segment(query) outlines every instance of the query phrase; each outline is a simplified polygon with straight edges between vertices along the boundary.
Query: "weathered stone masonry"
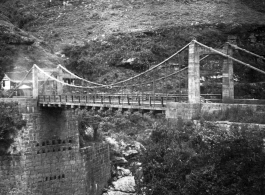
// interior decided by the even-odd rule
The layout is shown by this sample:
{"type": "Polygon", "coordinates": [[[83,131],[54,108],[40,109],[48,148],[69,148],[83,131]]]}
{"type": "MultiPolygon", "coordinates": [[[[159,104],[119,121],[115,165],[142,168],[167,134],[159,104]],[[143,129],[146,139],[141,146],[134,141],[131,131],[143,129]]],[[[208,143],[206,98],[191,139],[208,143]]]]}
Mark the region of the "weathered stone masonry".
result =
{"type": "Polygon", "coordinates": [[[254,111],[254,112],[258,112],[265,113],[265,105],[257,104],[235,104],[215,103],[183,103],[173,102],[171,103],[167,103],[166,112],[166,118],[172,120],[176,120],[180,118],[186,120],[191,120],[198,119],[204,114],[213,114],[213,113],[217,114],[225,111],[232,108],[244,109],[248,108],[254,111]]]}
{"type": "Polygon", "coordinates": [[[5,188],[10,188],[14,187],[24,191],[27,194],[44,194],[69,195],[73,194],[78,195],[82,195],[87,194],[96,195],[100,194],[110,175],[109,147],[105,144],[95,144],[89,147],[82,149],[79,148],[79,143],[78,124],[75,111],[70,109],[54,108],[44,108],[40,110],[37,107],[36,101],[32,100],[19,100],[19,108],[27,122],[27,125],[21,133],[21,146],[22,151],[21,155],[15,155],[0,158],[0,188],[2,183],[8,183],[5,188]]]}

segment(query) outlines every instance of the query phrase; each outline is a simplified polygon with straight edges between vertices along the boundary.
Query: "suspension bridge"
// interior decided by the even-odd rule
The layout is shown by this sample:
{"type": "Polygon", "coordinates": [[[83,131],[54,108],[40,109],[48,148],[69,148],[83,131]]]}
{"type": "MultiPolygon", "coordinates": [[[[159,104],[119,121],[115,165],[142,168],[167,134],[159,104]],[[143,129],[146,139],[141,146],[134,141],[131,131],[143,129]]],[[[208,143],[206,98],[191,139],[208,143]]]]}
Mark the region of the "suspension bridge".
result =
{"type": "MultiPolygon", "coordinates": [[[[152,66],[147,70],[130,78],[107,84],[93,82],[80,77],[60,65],[53,69],[41,68],[35,65],[31,68],[14,91],[25,83],[32,88],[32,98],[4,98],[0,101],[17,101],[19,110],[28,124],[21,132],[18,146],[23,148],[20,155],[12,155],[0,159],[4,163],[0,163],[0,181],[9,189],[19,189],[27,190],[35,194],[100,194],[110,176],[111,163],[108,144],[91,143],[90,147],[80,148],[80,132],[76,113],[69,109],[63,109],[70,107],[74,108],[79,107],[90,109],[112,109],[166,112],[165,113],[167,119],[194,119],[205,110],[210,114],[214,111],[222,111],[233,106],[237,107],[240,103],[257,104],[259,105],[246,105],[256,113],[265,113],[265,106],[260,104],[265,102],[255,96],[251,97],[237,94],[236,87],[241,84],[237,77],[239,69],[249,70],[262,81],[265,73],[260,65],[247,63],[242,61],[238,52],[251,58],[258,59],[264,64],[265,58],[231,43],[226,43],[214,49],[194,40],[160,63],[152,66]]],[[[248,115],[249,111],[244,113],[248,115]]]]}
{"type": "MultiPolygon", "coordinates": [[[[147,70],[129,78],[114,83],[104,84],[93,82],[80,77],[60,65],[53,69],[41,69],[35,64],[24,78],[32,73],[32,80],[33,98],[37,98],[39,107],[81,107],[119,109],[131,109],[152,111],[165,111],[167,103],[174,102],[197,104],[202,103],[237,103],[244,100],[235,98],[234,87],[235,80],[233,67],[235,63],[242,66],[256,71],[265,75],[265,71],[258,68],[233,57],[233,52],[238,50],[265,61],[264,57],[227,42],[218,49],[211,48],[195,40],[193,40],[175,53],[160,63],[151,67],[147,70]]],[[[246,99],[243,103],[250,103],[254,100],[246,99]]],[[[254,103],[263,102],[260,100],[254,103]]],[[[23,84],[23,79],[20,84],[23,84]]]]}

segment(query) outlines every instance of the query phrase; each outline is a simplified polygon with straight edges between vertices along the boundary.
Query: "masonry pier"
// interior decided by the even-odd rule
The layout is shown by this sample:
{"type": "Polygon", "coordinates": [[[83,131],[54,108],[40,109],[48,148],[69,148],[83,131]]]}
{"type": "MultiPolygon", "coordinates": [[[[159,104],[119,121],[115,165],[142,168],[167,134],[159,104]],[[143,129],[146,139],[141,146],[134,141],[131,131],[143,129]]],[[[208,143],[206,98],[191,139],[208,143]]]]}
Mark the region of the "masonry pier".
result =
{"type": "Polygon", "coordinates": [[[0,182],[11,181],[10,187],[14,186],[23,192],[41,195],[45,194],[56,195],[85,195],[83,194],[99,195],[110,177],[110,165],[109,146],[103,143],[97,144],[91,144],[91,146],[86,148],[80,148],[79,141],[79,136],[77,116],[75,110],[71,109],[55,108],[41,108],[37,106],[37,100],[33,99],[16,99],[5,99],[2,101],[14,101],[18,102],[18,107],[24,118],[27,122],[27,126],[22,130],[19,136],[21,140],[20,142],[21,154],[13,155],[0,158],[0,182]]]}

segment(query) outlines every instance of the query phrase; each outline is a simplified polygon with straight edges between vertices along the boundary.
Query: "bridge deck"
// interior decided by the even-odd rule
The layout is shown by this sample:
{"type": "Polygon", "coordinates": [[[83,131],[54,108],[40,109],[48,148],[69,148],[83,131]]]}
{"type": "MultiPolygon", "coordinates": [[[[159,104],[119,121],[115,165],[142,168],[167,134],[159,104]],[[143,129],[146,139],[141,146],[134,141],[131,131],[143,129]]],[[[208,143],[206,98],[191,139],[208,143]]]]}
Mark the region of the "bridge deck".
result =
{"type": "Polygon", "coordinates": [[[39,105],[44,107],[46,106],[50,107],[54,106],[59,107],[63,106],[80,107],[94,107],[107,108],[128,109],[151,110],[158,110],[162,111],[166,109],[165,108],[167,102],[187,102],[188,96],[182,94],[178,95],[174,95],[150,94],[141,95],[127,94],[91,94],[87,95],[39,95],[38,100],[39,105]]]}
{"type": "Polygon", "coordinates": [[[165,110],[166,102],[179,101],[184,101],[188,98],[185,96],[164,97],[162,96],[144,96],[134,95],[136,96],[130,95],[131,96],[125,95],[89,95],[85,96],[79,95],[58,95],[60,96],[54,95],[50,96],[44,95],[46,96],[39,96],[38,101],[40,106],[46,106],[50,107],[55,106],[62,107],[60,106],[83,107],[90,107],[107,108],[126,109],[149,110],[154,110],[161,111],[165,110]]]}

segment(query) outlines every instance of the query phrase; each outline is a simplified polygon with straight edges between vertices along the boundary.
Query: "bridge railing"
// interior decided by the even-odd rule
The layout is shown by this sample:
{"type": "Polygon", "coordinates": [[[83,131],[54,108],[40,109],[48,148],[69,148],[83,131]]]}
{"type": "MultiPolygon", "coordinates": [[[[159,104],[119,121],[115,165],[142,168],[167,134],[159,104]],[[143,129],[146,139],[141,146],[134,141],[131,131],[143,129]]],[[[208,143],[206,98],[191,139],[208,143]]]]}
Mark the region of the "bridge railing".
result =
{"type": "Polygon", "coordinates": [[[206,102],[211,103],[209,102],[218,103],[222,102],[222,94],[201,94],[201,102],[206,102]]]}
{"type": "MultiPolygon", "coordinates": [[[[86,94],[80,95],[74,94],[76,95],[40,95],[38,99],[39,103],[46,104],[66,104],[71,103],[75,104],[106,105],[106,104],[123,105],[147,106],[154,107],[165,107],[167,102],[187,102],[188,98],[187,94],[86,94]]],[[[201,94],[203,101],[217,102],[221,101],[221,94],[201,94]]]]}
{"type": "Polygon", "coordinates": [[[175,95],[169,94],[163,95],[165,94],[88,94],[86,95],[39,95],[38,98],[39,103],[48,104],[62,104],[66,103],[83,104],[105,104],[128,105],[147,106],[158,107],[164,107],[166,104],[166,102],[187,102],[188,96],[185,94],[181,94],[175,95]]]}

